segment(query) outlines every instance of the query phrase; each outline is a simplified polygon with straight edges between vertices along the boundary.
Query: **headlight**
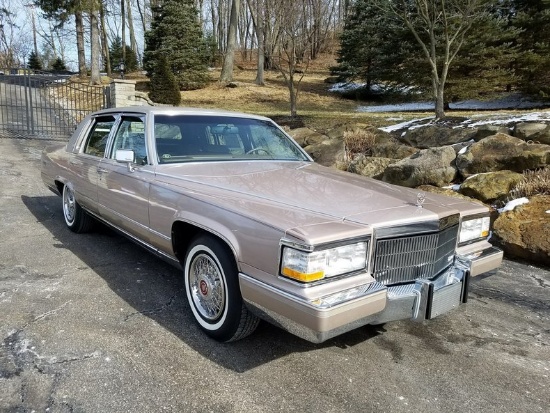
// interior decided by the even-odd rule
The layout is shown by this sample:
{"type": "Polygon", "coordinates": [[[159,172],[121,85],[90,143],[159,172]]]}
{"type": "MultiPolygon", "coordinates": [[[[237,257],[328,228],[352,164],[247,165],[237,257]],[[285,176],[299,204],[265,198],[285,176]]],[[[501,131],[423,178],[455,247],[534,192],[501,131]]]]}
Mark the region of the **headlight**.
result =
{"type": "Polygon", "coordinates": [[[298,250],[285,246],[282,253],[281,273],[285,276],[303,282],[310,282],[351,272],[366,269],[367,242],[359,242],[353,244],[341,246],[313,252],[307,252],[298,250]]]}
{"type": "Polygon", "coordinates": [[[490,225],[490,219],[488,216],[474,219],[466,219],[462,221],[460,231],[459,239],[459,243],[462,243],[474,240],[488,237],[489,233],[490,225]]]}

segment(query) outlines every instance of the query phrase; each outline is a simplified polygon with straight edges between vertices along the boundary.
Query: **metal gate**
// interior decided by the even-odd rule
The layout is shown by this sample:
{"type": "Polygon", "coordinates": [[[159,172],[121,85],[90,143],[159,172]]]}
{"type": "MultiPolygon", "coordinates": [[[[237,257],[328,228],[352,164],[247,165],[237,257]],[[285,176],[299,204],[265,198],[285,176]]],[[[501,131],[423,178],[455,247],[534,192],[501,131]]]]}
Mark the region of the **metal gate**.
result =
{"type": "Polygon", "coordinates": [[[8,70],[0,70],[0,136],[65,140],[69,138],[76,126],[85,116],[91,112],[107,107],[107,89],[103,86],[92,86],[84,82],[72,81],[69,75],[60,75],[26,69],[12,69],[8,70]]]}

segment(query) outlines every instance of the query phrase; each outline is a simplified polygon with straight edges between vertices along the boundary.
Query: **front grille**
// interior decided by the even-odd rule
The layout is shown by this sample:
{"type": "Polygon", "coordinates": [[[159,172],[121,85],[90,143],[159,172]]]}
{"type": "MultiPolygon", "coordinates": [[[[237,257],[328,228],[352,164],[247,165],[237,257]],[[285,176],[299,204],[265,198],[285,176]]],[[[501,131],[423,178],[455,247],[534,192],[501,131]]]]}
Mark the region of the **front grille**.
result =
{"type": "Polygon", "coordinates": [[[389,285],[409,282],[419,279],[428,279],[435,276],[452,264],[458,231],[458,225],[454,225],[441,231],[434,233],[377,240],[375,245],[374,262],[374,278],[379,282],[385,285],[389,285]]]}

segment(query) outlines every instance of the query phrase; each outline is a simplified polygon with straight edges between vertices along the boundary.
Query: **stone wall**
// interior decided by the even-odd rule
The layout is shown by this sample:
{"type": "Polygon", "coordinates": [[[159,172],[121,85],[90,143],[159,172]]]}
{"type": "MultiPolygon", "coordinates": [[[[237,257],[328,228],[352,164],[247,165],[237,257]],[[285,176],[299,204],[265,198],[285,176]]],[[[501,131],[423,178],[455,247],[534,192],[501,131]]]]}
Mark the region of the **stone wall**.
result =
{"type": "Polygon", "coordinates": [[[153,102],[149,99],[145,93],[135,91],[136,81],[132,80],[118,79],[113,79],[110,84],[110,107],[116,107],[139,106],[145,105],[154,106],[153,102]]]}

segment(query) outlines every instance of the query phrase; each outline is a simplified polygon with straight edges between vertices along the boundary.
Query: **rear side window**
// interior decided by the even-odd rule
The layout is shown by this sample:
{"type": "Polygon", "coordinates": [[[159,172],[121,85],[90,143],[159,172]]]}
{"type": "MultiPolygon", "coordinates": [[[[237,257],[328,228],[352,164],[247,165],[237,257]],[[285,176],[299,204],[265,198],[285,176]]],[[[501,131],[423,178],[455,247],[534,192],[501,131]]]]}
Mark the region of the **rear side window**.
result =
{"type": "Polygon", "coordinates": [[[116,119],[112,116],[104,116],[95,118],[94,123],[86,139],[84,149],[84,153],[99,157],[104,157],[106,146],[110,132],[114,125],[116,119]]]}

